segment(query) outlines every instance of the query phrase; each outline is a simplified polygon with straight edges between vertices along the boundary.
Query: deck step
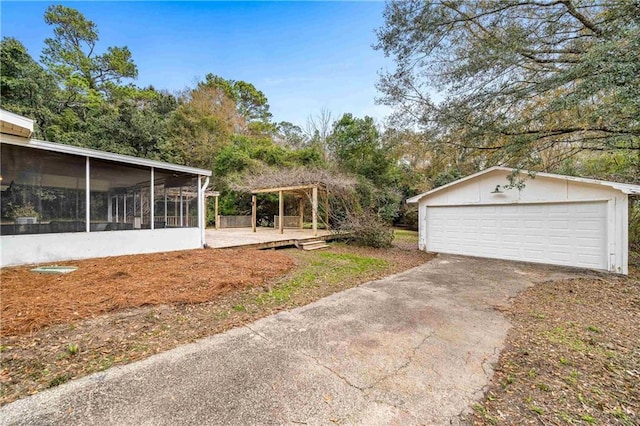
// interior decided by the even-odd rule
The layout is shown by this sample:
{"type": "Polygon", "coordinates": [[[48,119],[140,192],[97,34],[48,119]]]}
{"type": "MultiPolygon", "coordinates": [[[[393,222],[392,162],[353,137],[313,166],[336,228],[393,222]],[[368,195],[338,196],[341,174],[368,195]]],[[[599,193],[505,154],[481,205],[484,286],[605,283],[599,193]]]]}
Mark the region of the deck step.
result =
{"type": "Polygon", "coordinates": [[[307,251],[320,249],[327,248],[329,247],[324,240],[318,240],[314,241],[310,241],[300,242],[298,246],[301,249],[307,251]]]}

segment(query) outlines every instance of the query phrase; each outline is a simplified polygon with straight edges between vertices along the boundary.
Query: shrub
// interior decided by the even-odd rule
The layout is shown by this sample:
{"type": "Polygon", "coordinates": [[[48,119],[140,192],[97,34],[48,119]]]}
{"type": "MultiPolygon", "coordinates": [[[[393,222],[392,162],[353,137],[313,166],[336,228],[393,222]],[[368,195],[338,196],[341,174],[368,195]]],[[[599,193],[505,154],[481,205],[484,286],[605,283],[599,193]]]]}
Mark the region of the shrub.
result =
{"type": "Polygon", "coordinates": [[[348,233],[348,242],[354,243],[363,246],[378,248],[386,248],[391,246],[394,238],[394,233],[392,228],[385,223],[376,215],[370,213],[368,214],[357,215],[350,214],[339,224],[338,232],[344,233],[348,233]]]}

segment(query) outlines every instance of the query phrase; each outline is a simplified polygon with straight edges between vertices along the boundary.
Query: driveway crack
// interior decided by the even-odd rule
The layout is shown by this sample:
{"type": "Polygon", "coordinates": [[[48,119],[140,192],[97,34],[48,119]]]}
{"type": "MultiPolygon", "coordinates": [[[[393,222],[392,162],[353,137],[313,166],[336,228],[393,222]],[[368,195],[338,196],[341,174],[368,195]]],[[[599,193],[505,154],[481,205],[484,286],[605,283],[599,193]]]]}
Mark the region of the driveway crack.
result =
{"type": "Polygon", "coordinates": [[[261,333],[253,329],[247,324],[245,324],[244,327],[245,327],[251,331],[251,333],[252,333],[268,342],[272,342],[271,341],[268,337],[261,333]]]}
{"type": "Polygon", "coordinates": [[[362,387],[357,385],[353,383],[346,377],[341,374],[337,371],[326,365],[316,358],[310,354],[300,350],[300,353],[307,357],[311,359],[319,366],[325,369],[340,379],[349,386],[362,392],[362,391],[366,390],[366,387],[362,387]]]}
{"type": "Polygon", "coordinates": [[[303,355],[311,359],[319,366],[327,370],[333,375],[337,377],[349,386],[362,392],[365,392],[374,388],[380,383],[396,375],[401,371],[411,365],[417,353],[435,333],[433,331],[427,335],[423,336],[422,340],[417,345],[412,348],[411,352],[404,363],[390,372],[367,386],[359,386],[350,381],[347,377],[322,362],[312,355],[304,351],[298,351],[303,355]]]}
{"type": "Polygon", "coordinates": [[[432,332],[424,336],[422,340],[415,346],[412,349],[411,353],[407,357],[405,362],[401,365],[389,373],[383,376],[369,385],[364,388],[365,390],[372,389],[382,382],[388,379],[397,375],[401,371],[405,369],[411,365],[417,353],[427,342],[436,332],[432,332]]]}

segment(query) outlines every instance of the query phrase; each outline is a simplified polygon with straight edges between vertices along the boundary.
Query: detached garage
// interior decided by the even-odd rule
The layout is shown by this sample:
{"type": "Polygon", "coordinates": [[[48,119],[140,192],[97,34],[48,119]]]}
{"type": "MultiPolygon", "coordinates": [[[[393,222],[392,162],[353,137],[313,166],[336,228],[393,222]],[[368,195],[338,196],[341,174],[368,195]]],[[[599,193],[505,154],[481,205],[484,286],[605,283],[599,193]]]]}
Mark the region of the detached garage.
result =
{"type": "Polygon", "coordinates": [[[640,186],[537,172],[533,178],[529,178],[526,171],[521,172],[525,178],[525,188],[507,188],[508,177],[514,170],[506,167],[494,167],[411,198],[406,202],[419,204],[419,248],[426,251],[569,266],[610,271],[624,274],[628,274],[628,196],[640,194],[640,186]]]}

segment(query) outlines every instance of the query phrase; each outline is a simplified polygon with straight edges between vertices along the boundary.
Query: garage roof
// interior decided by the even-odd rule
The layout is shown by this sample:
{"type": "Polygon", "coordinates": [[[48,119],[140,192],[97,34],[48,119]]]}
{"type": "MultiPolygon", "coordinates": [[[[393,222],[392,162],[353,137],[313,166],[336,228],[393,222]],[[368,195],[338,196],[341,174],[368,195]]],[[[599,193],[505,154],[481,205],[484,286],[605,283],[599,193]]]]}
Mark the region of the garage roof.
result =
{"type": "MultiPolygon", "coordinates": [[[[618,190],[626,194],[640,194],[640,185],[627,184],[615,182],[594,179],[577,177],[555,174],[539,172],[532,172],[534,176],[537,176],[576,182],[597,185],[607,186],[618,190]]],[[[511,172],[517,171],[516,169],[500,166],[495,166],[484,170],[423,193],[407,199],[407,203],[417,203],[423,198],[440,191],[497,170],[511,172]]],[[[519,170],[519,174],[530,174],[525,170],[519,170]]]]}

